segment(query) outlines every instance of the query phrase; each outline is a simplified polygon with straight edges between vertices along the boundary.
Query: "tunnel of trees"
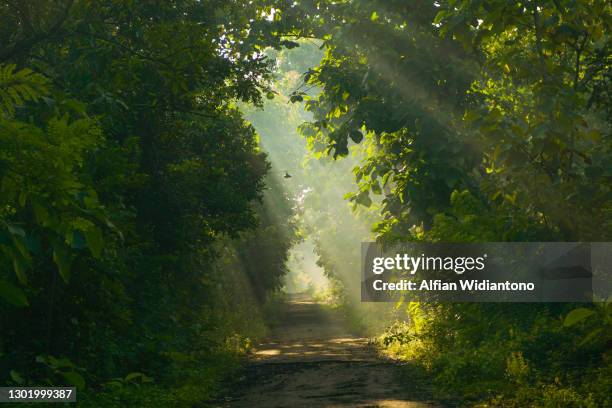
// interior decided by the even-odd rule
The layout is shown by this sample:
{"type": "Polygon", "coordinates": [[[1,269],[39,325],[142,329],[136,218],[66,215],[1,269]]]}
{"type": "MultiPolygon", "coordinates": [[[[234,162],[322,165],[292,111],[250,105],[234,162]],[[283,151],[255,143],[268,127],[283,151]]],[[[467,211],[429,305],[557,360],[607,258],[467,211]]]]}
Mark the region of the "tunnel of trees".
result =
{"type": "MultiPolygon", "coordinates": [[[[76,385],[82,406],[194,406],[215,397],[222,383],[236,371],[252,342],[264,335],[282,293],[292,246],[309,239],[331,284],[334,301],[352,314],[364,307],[350,297],[358,281],[359,241],[397,242],[608,241],[612,238],[612,66],[611,47],[612,4],[604,0],[335,0],[268,1],[166,0],[8,0],[0,2],[0,384],[5,385],[76,385]]],[[[595,407],[612,406],[611,323],[610,304],[398,304],[406,316],[376,333],[381,347],[401,358],[416,361],[432,377],[437,398],[512,406],[595,407]]]]}

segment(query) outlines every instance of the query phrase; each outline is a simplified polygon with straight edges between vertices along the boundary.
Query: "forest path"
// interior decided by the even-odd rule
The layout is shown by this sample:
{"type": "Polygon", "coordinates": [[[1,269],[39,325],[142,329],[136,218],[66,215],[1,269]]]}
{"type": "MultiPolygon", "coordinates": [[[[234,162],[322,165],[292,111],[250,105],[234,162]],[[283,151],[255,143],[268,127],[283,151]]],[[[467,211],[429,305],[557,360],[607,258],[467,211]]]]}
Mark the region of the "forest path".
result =
{"type": "Polygon", "coordinates": [[[299,294],[287,302],[284,316],[273,330],[269,340],[258,345],[244,374],[234,386],[235,395],[219,406],[240,408],[317,407],[419,408],[432,406],[419,397],[418,387],[400,383],[398,377],[400,367],[388,361],[381,360],[366,339],[353,336],[345,329],[346,323],[341,315],[299,294]]]}

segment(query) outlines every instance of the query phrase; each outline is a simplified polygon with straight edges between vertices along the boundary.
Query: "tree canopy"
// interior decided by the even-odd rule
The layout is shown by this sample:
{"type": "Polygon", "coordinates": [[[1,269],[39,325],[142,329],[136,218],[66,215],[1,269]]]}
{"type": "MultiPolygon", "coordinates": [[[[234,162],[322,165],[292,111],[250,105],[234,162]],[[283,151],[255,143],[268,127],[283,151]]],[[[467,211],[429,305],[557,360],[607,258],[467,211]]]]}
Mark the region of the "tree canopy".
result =
{"type": "MultiPolygon", "coordinates": [[[[359,241],[371,236],[385,244],[401,241],[458,242],[511,241],[607,241],[612,231],[611,3],[601,0],[386,0],[216,1],[37,0],[0,2],[0,381],[16,385],[71,384],[82,390],[116,390],[130,384],[158,383],[155,393],[126,391],[114,404],[193,406],[211,396],[218,381],[255,337],[263,335],[267,309],[282,287],[291,246],[308,238],[314,243],[318,261],[335,284],[339,303],[355,308],[347,294],[357,289],[359,241]],[[298,181],[291,187],[281,186],[280,172],[289,170],[298,181]],[[354,214],[333,197],[345,192],[354,214]]],[[[521,305],[403,304],[410,317],[383,334],[383,343],[407,350],[432,372],[444,397],[492,401],[491,386],[511,381],[502,391],[519,405],[547,401],[570,401],[567,406],[606,406],[610,369],[610,308],[578,308],[574,305],[521,305]],[[578,380],[577,362],[584,361],[593,383],[578,380]],[[540,388],[532,394],[519,394],[530,380],[540,388]]],[[[84,403],[95,406],[102,401],[86,393],[84,403]]]]}

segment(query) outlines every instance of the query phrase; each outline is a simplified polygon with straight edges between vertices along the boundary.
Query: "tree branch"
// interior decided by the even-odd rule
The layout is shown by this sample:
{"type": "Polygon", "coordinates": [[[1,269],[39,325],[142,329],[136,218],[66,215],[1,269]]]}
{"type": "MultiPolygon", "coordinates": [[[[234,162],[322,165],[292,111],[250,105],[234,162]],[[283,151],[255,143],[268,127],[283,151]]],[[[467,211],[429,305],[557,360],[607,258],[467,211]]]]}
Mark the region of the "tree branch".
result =
{"type": "MultiPolygon", "coordinates": [[[[17,55],[27,53],[37,44],[51,38],[59,32],[62,26],[67,19],[69,15],[70,10],[74,4],[74,0],[69,0],[66,6],[57,20],[53,23],[49,29],[44,32],[36,34],[32,24],[29,18],[23,18],[26,20],[21,22],[28,25],[33,34],[29,37],[20,42],[15,43],[12,47],[0,53],[0,62],[3,62],[15,57],[17,55]]],[[[20,14],[24,15],[26,12],[20,9],[20,14]]]]}

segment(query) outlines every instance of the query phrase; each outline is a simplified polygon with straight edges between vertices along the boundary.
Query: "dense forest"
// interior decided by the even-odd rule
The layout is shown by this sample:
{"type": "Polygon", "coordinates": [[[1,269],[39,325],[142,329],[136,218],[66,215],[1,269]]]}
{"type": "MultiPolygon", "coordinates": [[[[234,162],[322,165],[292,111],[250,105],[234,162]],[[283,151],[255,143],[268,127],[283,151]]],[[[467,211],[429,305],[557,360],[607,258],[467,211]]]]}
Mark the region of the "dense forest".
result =
{"type": "Polygon", "coordinates": [[[382,307],[359,302],[360,241],[375,240],[384,244],[410,241],[445,242],[611,241],[612,235],[612,4],[603,0],[353,0],[247,1],[7,0],[0,3],[0,385],[69,385],[77,387],[79,406],[201,406],[217,397],[237,371],[253,343],[264,337],[283,297],[294,248],[307,242],[329,282],[325,300],[351,317],[356,329],[375,338],[381,352],[397,360],[414,362],[431,381],[433,398],[443,403],[471,406],[612,407],[612,318],[610,302],[592,304],[404,303],[382,307]]]}

